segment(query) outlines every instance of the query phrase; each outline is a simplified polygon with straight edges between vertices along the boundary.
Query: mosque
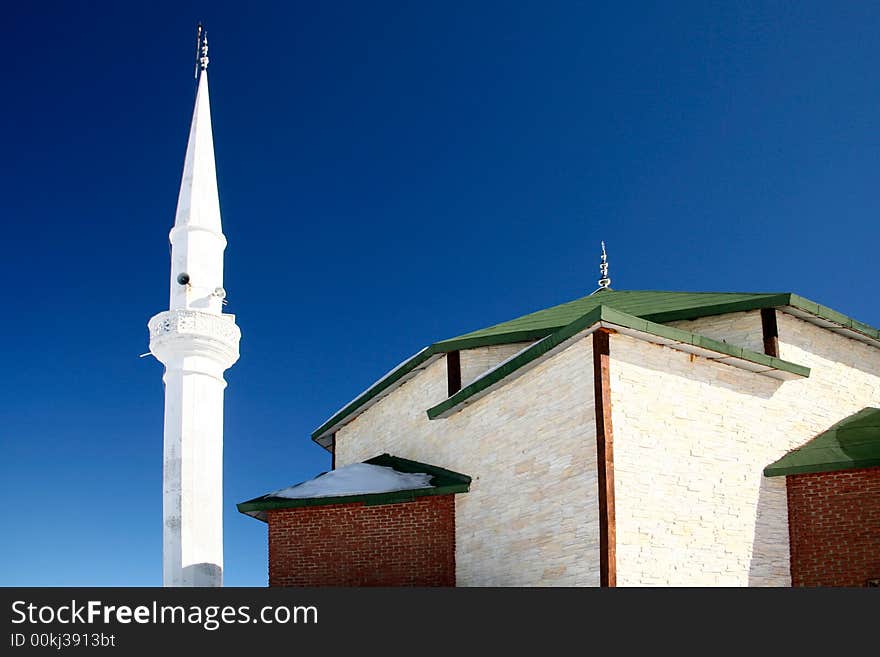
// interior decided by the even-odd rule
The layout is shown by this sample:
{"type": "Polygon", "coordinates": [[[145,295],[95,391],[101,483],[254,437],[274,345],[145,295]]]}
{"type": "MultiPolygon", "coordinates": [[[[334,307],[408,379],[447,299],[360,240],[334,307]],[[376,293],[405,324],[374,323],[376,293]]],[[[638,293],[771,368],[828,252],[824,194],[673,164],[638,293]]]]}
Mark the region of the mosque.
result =
{"type": "MultiPolygon", "coordinates": [[[[598,289],[588,296],[428,345],[375,382],[315,429],[311,440],[332,455],[332,469],[312,479],[238,504],[239,511],[267,524],[269,585],[279,586],[880,586],[880,331],[857,320],[790,292],[748,293],[612,290],[604,248],[598,289]]],[[[223,237],[217,193],[207,82],[207,42],[202,37],[198,91],[173,230],[170,308],[149,320],[151,352],[165,365],[164,568],[166,586],[222,585],[222,444],[223,372],[237,360],[240,334],[233,316],[223,313],[223,237]]]]}

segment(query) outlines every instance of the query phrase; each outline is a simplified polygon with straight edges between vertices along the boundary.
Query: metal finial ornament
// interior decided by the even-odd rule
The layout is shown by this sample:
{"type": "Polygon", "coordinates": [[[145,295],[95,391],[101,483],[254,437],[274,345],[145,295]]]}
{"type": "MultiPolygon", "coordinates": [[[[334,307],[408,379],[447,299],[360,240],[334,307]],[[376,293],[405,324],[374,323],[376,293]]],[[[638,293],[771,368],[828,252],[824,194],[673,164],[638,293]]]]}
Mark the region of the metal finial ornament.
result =
{"type": "Polygon", "coordinates": [[[608,276],[608,270],[609,266],[604,241],[602,241],[601,244],[602,251],[600,267],[601,278],[598,281],[599,290],[604,289],[610,289],[611,280],[608,276]]]}
{"type": "Polygon", "coordinates": [[[196,64],[194,74],[194,78],[198,79],[198,74],[199,70],[206,70],[209,62],[208,51],[207,32],[203,28],[202,24],[199,22],[197,29],[196,64]]]}
{"type": "Polygon", "coordinates": [[[201,52],[201,56],[199,60],[200,64],[202,70],[206,70],[208,66],[209,61],[208,54],[208,44],[207,33],[205,30],[202,37],[201,52]]]}

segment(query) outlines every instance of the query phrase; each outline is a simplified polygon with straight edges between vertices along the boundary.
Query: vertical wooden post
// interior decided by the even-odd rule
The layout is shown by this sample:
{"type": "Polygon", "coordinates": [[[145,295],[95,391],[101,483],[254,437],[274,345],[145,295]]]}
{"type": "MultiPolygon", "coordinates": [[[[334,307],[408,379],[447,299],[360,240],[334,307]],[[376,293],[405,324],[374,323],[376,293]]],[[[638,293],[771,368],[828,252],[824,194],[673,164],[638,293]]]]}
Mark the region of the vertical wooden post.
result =
{"type": "Polygon", "coordinates": [[[447,371],[448,395],[451,396],[460,390],[462,386],[461,376],[460,351],[451,351],[446,354],[447,371]]]}
{"type": "Polygon", "coordinates": [[[763,336],[764,351],[767,356],[779,357],[778,329],[776,312],[775,308],[765,308],[761,310],[761,317],[763,336]]]}
{"type": "Polygon", "coordinates": [[[600,543],[600,585],[604,587],[616,587],[616,535],[614,479],[613,438],[611,411],[610,378],[610,330],[599,327],[593,334],[594,391],[597,446],[599,521],[600,543]]]}
{"type": "Polygon", "coordinates": [[[331,470],[336,470],[336,434],[334,433],[331,437],[331,444],[330,448],[331,454],[331,470]]]}

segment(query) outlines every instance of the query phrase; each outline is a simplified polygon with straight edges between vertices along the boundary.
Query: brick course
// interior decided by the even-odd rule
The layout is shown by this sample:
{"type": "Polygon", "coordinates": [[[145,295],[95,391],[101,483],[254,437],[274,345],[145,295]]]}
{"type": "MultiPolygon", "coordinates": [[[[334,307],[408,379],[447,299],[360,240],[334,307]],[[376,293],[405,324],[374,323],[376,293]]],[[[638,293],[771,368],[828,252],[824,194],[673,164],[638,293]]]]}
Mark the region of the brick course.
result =
{"type": "Polygon", "coordinates": [[[372,506],[357,503],[272,510],[268,512],[269,540],[269,585],[274,587],[295,586],[455,586],[455,501],[454,494],[422,497],[410,502],[372,506]]]}
{"type": "Polygon", "coordinates": [[[787,477],[787,489],[791,554],[791,574],[793,586],[863,586],[868,578],[880,578],[880,467],[833,472],[792,475],[787,477]]]}

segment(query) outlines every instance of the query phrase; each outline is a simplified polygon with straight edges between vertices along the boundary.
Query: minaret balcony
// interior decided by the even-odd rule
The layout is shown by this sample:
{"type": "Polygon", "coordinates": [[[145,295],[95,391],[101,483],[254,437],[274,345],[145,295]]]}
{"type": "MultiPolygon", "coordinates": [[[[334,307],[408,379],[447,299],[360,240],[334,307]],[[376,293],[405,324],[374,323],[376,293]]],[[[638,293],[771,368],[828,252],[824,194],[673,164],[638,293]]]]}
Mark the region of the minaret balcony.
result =
{"type": "Polygon", "coordinates": [[[174,360],[189,356],[200,356],[216,361],[225,370],[238,360],[241,332],[235,321],[235,316],[231,314],[218,314],[186,309],[177,309],[159,313],[150,319],[148,324],[150,336],[150,351],[167,366],[174,360]]]}

